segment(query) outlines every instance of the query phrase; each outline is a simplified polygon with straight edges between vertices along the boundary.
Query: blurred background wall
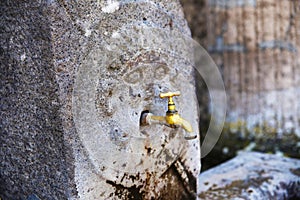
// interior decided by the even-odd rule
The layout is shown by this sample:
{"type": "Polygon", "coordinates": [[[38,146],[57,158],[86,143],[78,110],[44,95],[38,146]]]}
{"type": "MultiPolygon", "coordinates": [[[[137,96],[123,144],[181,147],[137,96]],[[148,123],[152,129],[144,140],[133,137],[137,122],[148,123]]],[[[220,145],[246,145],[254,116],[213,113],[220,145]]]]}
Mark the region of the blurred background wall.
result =
{"type": "MultiPolygon", "coordinates": [[[[222,73],[227,94],[227,116],[223,134],[213,152],[203,160],[203,170],[235,155],[237,150],[244,149],[266,152],[282,154],[293,157],[300,157],[300,100],[300,1],[292,0],[182,0],[183,7],[194,38],[208,51],[222,73]]],[[[201,133],[205,133],[209,120],[209,111],[207,107],[209,97],[204,83],[200,89],[199,100],[201,108],[201,133]]]]}

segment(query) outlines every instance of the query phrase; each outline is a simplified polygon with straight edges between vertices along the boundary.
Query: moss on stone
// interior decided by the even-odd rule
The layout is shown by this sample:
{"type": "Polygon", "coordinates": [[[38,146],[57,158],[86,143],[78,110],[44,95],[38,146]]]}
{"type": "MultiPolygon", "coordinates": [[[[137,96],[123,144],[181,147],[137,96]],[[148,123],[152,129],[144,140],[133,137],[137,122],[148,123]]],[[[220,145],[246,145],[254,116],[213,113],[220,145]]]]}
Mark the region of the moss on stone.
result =
{"type": "Polygon", "coordinates": [[[209,198],[216,199],[229,199],[233,198],[238,197],[246,191],[249,194],[253,192],[250,188],[254,188],[259,187],[265,182],[269,181],[273,177],[258,177],[254,179],[244,180],[237,180],[232,182],[224,187],[219,187],[216,185],[214,185],[210,188],[204,193],[200,193],[198,197],[205,199],[211,199],[209,198]]]}

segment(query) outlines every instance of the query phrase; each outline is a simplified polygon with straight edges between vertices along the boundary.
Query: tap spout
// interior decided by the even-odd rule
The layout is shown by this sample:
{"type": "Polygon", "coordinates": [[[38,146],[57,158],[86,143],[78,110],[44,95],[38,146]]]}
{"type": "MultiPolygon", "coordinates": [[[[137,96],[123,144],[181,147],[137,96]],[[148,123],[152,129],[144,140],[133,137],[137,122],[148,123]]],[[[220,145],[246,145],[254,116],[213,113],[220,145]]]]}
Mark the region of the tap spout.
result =
{"type": "Polygon", "coordinates": [[[195,134],[191,134],[193,133],[193,129],[190,123],[179,115],[176,111],[175,113],[167,113],[166,118],[167,125],[168,124],[172,126],[181,126],[186,132],[185,136],[183,137],[187,140],[189,140],[197,138],[197,135],[195,134]]]}
{"type": "Polygon", "coordinates": [[[179,125],[187,131],[187,132],[192,133],[193,131],[193,129],[191,125],[188,121],[184,119],[179,116],[178,122],[178,126],[179,125]]]}

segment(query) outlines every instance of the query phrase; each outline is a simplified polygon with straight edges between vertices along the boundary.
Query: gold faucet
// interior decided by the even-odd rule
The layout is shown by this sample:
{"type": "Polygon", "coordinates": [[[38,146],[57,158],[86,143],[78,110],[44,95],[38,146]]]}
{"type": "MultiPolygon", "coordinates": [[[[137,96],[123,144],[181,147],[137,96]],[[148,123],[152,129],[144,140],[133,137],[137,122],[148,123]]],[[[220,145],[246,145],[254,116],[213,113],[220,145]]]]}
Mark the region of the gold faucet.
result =
{"type": "MultiPolygon", "coordinates": [[[[168,98],[168,109],[166,113],[166,116],[154,116],[153,114],[149,113],[145,113],[146,115],[142,117],[142,121],[143,121],[147,124],[151,124],[156,122],[165,124],[173,128],[175,128],[179,126],[183,128],[186,132],[192,133],[193,129],[190,123],[181,117],[176,109],[173,99],[174,96],[180,96],[180,92],[178,91],[174,92],[160,93],[160,98],[168,98]]],[[[197,137],[197,135],[192,135],[194,136],[187,136],[184,138],[189,139],[193,139],[197,137]]]]}

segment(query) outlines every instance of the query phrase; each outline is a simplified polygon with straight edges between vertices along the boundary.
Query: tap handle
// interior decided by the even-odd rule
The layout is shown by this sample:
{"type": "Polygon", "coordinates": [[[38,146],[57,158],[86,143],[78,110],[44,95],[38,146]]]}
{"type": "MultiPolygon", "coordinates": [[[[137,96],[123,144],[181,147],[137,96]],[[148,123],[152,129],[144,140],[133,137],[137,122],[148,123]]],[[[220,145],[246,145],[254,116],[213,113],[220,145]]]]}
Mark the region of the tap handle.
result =
{"type": "Polygon", "coordinates": [[[176,109],[175,104],[173,101],[172,97],[175,96],[179,96],[180,94],[180,92],[178,91],[174,92],[170,92],[164,93],[160,93],[160,98],[168,98],[168,109],[167,113],[177,113],[176,109]]]}
{"type": "Polygon", "coordinates": [[[170,98],[174,96],[180,96],[180,91],[175,91],[177,92],[172,92],[160,93],[159,97],[160,95],[160,98],[170,98]]]}

